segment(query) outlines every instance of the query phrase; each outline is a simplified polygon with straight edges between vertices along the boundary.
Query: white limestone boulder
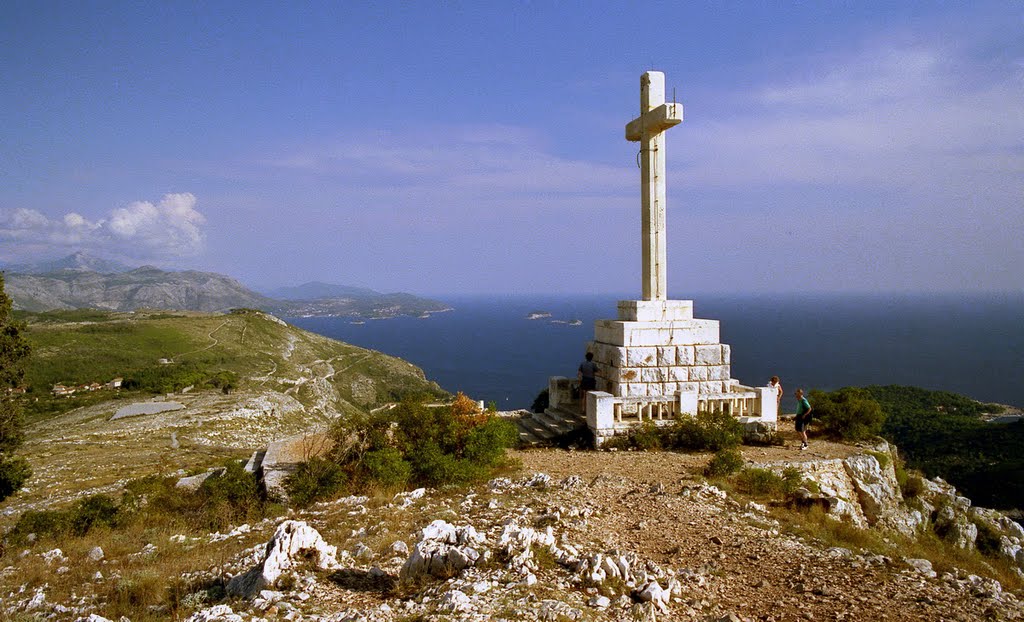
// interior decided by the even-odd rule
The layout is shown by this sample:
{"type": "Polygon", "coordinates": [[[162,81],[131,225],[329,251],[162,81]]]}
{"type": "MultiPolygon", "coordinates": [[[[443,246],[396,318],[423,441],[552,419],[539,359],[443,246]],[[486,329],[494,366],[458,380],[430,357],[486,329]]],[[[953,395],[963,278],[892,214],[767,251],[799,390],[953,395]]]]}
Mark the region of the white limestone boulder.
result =
{"type": "Polygon", "coordinates": [[[404,582],[414,582],[426,576],[445,578],[453,575],[487,557],[477,549],[486,539],[471,526],[454,526],[442,520],[435,520],[422,531],[423,537],[414,547],[412,552],[400,570],[400,579],[404,582]]]}
{"type": "Polygon", "coordinates": [[[263,561],[246,573],[233,578],[228,582],[227,590],[230,595],[251,599],[267,588],[274,587],[282,574],[297,567],[302,564],[310,562],[320,569],[326,570],[339,568],[336,547],[327,543],[316,530],[303,521],[288,520],[280,524],[266,546],[263,561]]]}
{"type": "Polygon", "coordinates": [[[862,510],[869,523],[873,525],[879,522],[882,518],[899,510],[902,502],[902,497],[892,464],[892,459],[888,460],[884,469],[875,456],[868,454],[858,454],[845,459],[844,464],[854,485],[862,510]]]}

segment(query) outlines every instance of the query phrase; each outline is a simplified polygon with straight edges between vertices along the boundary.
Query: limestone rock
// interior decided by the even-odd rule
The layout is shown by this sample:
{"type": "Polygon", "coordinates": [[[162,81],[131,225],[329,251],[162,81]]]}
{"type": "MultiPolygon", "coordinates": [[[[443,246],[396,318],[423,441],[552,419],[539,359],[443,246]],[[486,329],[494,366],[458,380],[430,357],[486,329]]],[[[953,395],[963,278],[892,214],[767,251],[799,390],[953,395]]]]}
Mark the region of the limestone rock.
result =
{"type": "Polygon", "coordinates": [[[885,516],[898,510],[902,497],[890,459],[884,470],[875,456],[866,454],[853,455],[844,460],[844,464],[853,482],[862,509],[870,524],[876,524],[885,516]]]}
{"type": "Polygon", "coordinates": [[[233,611],[230,606],[221,604],[197,612],[185,620],[188,622],[244,622],[244,618],[233,611]]]}
{"type": "Polygon", "coordinates": [[[436,520],[423,529],[423,538],[415,545],[411,554],[401,569],[400,575],[401,581],[413,581],[425,575],[440,577],[447,577],[477,563],[483,557],[476,547],[482,544],[486,539],[471,526],[453,526],[442,520],[436,520]]]}
{"type": "Polygon", "coordinates": [[[639,592],[638,597],[641,602],[651,602],[660,610],[666,614],[668,611],[668,605],[670,598],[670,592],[662,588],[656,580],[651,582],[639,592]]]}
{"type": "Polygon", "coordinates": [[[336,547],[328,544],[315,529],[302,521],[288,520],[278,526],[273,536],[266,546],[264,560],[245,574],[236,576],[228,583],[227,590],[230,595],[251,599],[268,587],[273,587],[282,574],[309,559],[320,569],[333,569],[339,567],[336,547]]]}
{"type": "Polygon", "coordinates": [[[912,568],[918,572],[930,578],[936,578],[937,574],[933,569],[932,564],[928,559],[910,558],[904,561],[912,568]]]}
{"type": "Polygon", "coordinates": [[[440,611],[448,613],[467,613],[473,610],[471,599],[464,592],[457,590],[452,590],[444,594],[441,598],[439,607],[440,611]]]}

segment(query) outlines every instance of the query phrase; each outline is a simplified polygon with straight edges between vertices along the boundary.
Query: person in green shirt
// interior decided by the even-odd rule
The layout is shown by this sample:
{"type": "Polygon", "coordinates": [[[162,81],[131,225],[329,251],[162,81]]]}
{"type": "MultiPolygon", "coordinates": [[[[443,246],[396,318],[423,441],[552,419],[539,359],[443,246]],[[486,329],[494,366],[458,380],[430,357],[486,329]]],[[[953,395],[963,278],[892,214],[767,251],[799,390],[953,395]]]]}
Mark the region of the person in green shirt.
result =
{"type": "Polygon", "coordinates": [[[802,389],[798,389],[794,392],[798,403],[795,423],[796,431],[802,434],[802,441],[801,450],[806,450],[808,447],[808,441],[807,430],[812,418],[812,408],[808,400],[804,397],[804,393],[802,389]]]}

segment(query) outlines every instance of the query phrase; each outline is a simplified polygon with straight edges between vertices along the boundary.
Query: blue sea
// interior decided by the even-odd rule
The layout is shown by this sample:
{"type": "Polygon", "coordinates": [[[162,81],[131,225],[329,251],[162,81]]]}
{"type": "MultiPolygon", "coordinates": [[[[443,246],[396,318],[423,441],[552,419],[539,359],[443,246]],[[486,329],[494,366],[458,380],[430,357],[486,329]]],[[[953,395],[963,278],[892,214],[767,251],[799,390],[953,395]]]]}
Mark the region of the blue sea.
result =
{"type": "MultiPolygon", "coordinates": [[[[829,390],[845,386],[900,384],[957,392],[982,401],[1024,406],[1024,292],[1004,295],[799,295],[694,296],[695,317],[720,320],[722,342],[732,346],[732,376],[747,385],[764,385],[772,375],[779,375],[788,394],[782,408],[793,409],[792,391],[799,387],[829,390]]],[[[441,297],[455,310],[425,318],[400,318],[353,323],[347,318],[287,318],[296,326],[346,342],[400,357],[420,366],[430,378],[450,392],[461,391],[474,398],[495,403],[501,411],[528,407],[553,374],[574,377],[597,319],[615,319],[617,301],[630,296],[573,296],[441,297]],[[527,315],[536,311],[550,312],[551,318],[528,320],[527,315]],[[578,319],[583,325],[567,324],[578,319]]]]}

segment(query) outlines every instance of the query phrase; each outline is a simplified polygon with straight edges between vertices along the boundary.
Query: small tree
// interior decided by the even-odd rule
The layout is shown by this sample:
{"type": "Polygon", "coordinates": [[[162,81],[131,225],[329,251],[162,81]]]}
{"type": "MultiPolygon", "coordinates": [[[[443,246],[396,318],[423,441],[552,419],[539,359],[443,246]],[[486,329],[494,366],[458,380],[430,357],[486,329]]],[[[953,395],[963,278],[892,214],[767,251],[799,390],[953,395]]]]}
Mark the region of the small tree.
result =
{"type": "Polygon", "coordinates": [[[18,490],[32,473],[25,459],[13,455],[13,451],[22,443],[23,437],[20,406],[13,398],[9,390],[20,386],[23,381],[25,372],[24,366],[30,353],[29,345],[22,335],[24,327],[13,319],[11,311],[12,304],[4,289],[3,276],[0,272],[0,500],[3,500],[18,490]]]}
{"type": "Polygon", "coordinates": [[[811,391],[809,399],[813,409],[812,416],[820,422],[826,434],[835,438],[846,440],[865,440],[879,434],[885,421],[885,415],[880,406],[866,390],[852,387],[846,387],[830,393],[815,390],[811,391]]]}

